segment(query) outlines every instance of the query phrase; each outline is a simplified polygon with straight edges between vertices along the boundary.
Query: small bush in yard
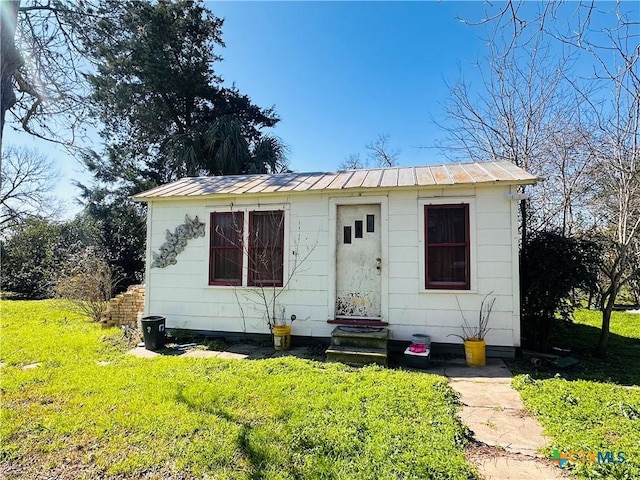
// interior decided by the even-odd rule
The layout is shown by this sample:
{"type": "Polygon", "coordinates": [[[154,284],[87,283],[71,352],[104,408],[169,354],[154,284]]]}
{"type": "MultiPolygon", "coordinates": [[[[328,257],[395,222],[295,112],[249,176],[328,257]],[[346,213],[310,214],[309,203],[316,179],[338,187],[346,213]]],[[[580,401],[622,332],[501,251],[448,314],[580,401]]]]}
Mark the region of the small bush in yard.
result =
{"type": "Polygon", "coordinates": [[[62,275],[56,283],[55,292],[57,297],[69,300],[78,310],[97,323],[106,309],[107,303],[111,297],[115,284],[115,278],[109,264],[93,249],[87,249],[72,257],[64,266],[62,275]]]}

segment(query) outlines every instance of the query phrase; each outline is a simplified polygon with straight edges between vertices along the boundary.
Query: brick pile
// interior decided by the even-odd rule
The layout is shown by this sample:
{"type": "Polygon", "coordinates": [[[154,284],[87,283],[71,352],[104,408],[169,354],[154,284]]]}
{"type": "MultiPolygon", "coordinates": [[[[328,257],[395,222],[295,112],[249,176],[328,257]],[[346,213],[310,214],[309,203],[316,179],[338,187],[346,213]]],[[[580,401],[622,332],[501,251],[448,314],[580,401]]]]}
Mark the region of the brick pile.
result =
{"type": "Polygon", "coordinates": [[[126,292],[119,294],[110,300],[104,313],[101,318],[101,323],[104,328],[126,325],[134,328],[138,328],[137,320],[144,315],[144,307],[145,289],[144,285],[133,285],[128,288],[126,292]]]}

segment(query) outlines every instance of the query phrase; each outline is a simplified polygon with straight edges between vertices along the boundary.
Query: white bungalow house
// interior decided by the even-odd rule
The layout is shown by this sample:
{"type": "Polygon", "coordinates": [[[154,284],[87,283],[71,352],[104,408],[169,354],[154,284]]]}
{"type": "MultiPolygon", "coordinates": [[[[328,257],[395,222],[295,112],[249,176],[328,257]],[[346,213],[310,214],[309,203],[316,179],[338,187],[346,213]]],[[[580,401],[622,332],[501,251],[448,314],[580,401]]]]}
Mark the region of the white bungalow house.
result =
{"type": "Polygon", "coordinates": [[[388,328],[390,340],[409,341],[414,333],[428,334],[436,345],[462,343],[451,334],[461,334],[462,312],[471,321],[476,320],[482,299],[491,291],[496,298],[486,339],[488,355],[512,355],[520,340],[517,202],[519,185],[534,184],[537,178],[507,162],[358,170],[334,173],[298,173],[185,178],[136,195],[135,200],[148,203],[145,315],[165,315],[168,328],[190,329],[209,334],[269,334],[267,317],[260,291],[277,292],[277,312],[298,318],[292,325],[292,336],[329,338],[336,324],[376,325],[388,328]]]}

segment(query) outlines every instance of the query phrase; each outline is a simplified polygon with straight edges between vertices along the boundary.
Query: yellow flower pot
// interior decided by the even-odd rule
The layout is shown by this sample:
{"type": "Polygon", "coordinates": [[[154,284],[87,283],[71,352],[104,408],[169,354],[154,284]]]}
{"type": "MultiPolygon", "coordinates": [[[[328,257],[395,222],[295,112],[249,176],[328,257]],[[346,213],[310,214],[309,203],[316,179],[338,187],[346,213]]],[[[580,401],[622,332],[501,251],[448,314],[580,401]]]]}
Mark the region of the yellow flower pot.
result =
{"type": "Polygon", "coordinates": [[[469,339],[464,341],[465,354],[468,367],[484,367],[486,362],[485,354],[486,346],[485,340],[471,340],[469,339]]]}

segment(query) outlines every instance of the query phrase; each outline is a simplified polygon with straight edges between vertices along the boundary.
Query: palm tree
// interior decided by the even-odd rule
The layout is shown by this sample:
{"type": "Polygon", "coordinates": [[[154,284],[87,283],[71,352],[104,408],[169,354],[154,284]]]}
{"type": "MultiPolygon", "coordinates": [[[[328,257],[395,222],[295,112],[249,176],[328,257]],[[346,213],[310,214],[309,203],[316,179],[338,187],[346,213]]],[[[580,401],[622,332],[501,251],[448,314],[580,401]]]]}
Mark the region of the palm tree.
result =
{"type": "Polygon", "coordinates": [[[210,174],[218,175],[223,174],[258,173],[279,173],[287,170],[287,148],[280,139],[272,135],[263,135],[257,140],[249,140],[241,122],[236,118],[228,116],[218,120],[205,131],[204,138],[204,144],[205,150],[201,167],[210,174]]]}

